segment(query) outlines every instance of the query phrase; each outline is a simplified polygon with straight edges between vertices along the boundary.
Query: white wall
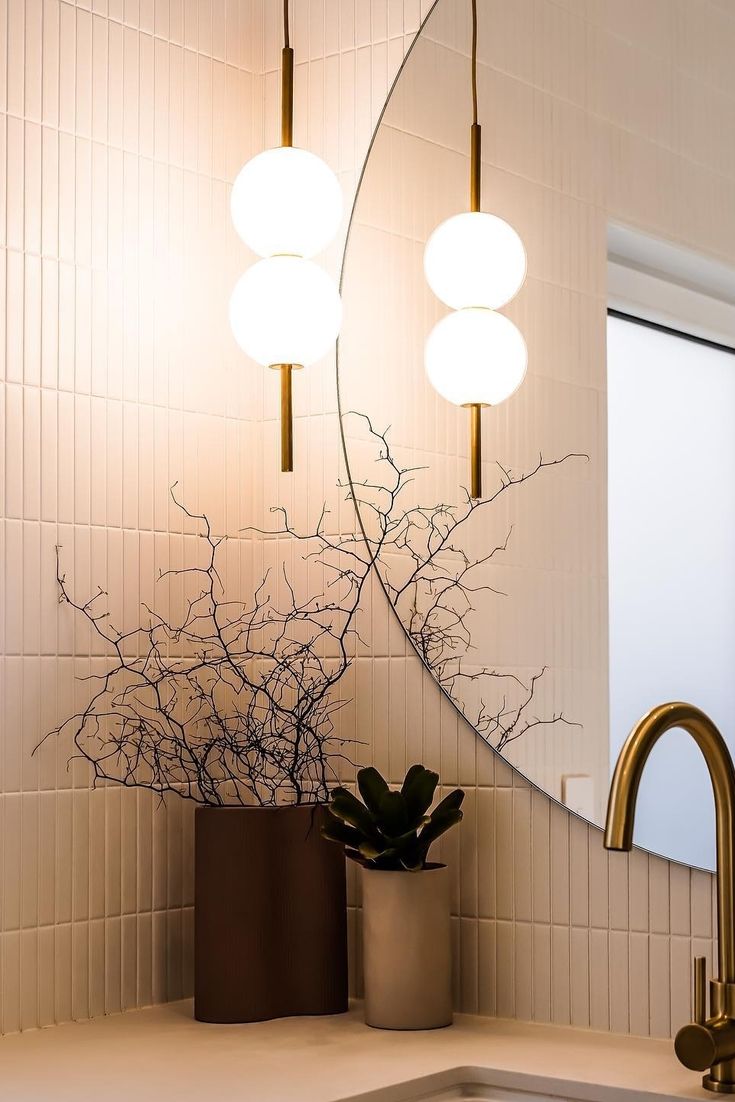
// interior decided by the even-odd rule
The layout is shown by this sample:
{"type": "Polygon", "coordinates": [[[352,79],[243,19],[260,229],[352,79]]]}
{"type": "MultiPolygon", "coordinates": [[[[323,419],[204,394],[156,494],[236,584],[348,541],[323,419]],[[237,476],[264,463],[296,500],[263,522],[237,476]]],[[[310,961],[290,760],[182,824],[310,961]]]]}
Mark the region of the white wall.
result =
{"type": "MultiPolygon", "coordinates": [[[[681,699],[695,703],[713,718],[734,750],[735,686],[732,675],[735,658],[735,497],[735,355],[612,317],[608,320],[608,505],[610,629],[610,733],[613,764],[627,732],[654,702],[681,699]]],[[[640,845],[702,867],[715,868],[715,823],[711,784],[702,755],[690,737],[679,731],[668,734],[653,752],[643,776],[638,803],[635,838],[640,845]]]]}

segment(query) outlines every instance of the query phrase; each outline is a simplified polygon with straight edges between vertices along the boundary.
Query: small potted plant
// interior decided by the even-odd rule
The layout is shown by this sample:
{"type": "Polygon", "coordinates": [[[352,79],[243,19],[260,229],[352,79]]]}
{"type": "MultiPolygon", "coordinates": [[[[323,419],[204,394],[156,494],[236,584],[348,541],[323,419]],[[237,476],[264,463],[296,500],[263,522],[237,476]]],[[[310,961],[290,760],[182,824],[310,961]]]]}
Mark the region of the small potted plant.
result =
{"type": "Polygon", "coordinates": [[[391,789],[376,768],[361,768],[356,777],[361,800],[344,787],[333,789],[328,807],[329,815],[321,830],[325,837],[343,845],[347,856],[361,865],[363,908],[363,951],[366,1023],[374,1027],[390,1029],[428,1029],[446,1026],[452,1023],[452,989],[449,870],[444,864],[428,862],[430,846],[446,831],[461,820],[464,792],[456,788],[430,812],[439,779],[437,774],[416,763],[409,770],[399,792],[391,789]]]}

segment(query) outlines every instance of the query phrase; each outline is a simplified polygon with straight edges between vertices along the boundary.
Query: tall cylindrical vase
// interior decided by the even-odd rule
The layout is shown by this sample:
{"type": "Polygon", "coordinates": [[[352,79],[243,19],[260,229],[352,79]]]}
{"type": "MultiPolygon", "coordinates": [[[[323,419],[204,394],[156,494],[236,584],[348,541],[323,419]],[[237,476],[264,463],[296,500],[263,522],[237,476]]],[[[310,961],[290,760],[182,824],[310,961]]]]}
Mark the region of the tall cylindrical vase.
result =
{"type": "Polygon", "coordinates": [[[345,862],[342,850],[321,837],[320,827],[325,811],[320,805],[271,808],[211,807],[197,809],[195,817],[195,1017],[208,1022],[248,1022],[286,1016],[332,1014],[348,1009],[345,862]]]}
{"type": "Polygon", "coordinates": [[[402,1030],[432,1029],[449,1025],[452,1021],[452,980],[449,871],[446,866],[434,866],[418,872],[362,869],[363,917],[363,963],[365,994],[365,1018],[368,1025],[380,1028],[402,1030]]]}

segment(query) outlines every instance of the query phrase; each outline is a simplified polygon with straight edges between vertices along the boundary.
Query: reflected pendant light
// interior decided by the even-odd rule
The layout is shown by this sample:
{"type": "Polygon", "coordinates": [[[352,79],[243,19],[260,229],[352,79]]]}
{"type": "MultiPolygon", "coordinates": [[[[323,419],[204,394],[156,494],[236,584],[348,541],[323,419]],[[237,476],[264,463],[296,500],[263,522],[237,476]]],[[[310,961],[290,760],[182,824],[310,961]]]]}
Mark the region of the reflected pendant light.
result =
{"type": "Polygon", "coordinates": [[[430,382],[443,398],[470,410],[471,498],[482,497],[481,407],[498,404],[510,396],[520,385],[526,373],[527,353],[524,337],[510,320],[496,310],[516,296],[526,277],[526,254],[519,235],[505,220],[481,210],[481,128],[478,121],[477,73],[477,0],[472,0],[472,44],[471,73],[473,116],[471,130],[470,211],[449,217],[434,230],[424,248],[424,274],[434,294],[454,311],[436,323],[425,344],[425,366],[430,382]]]}
{"type": "Polygon", "coordinates": [[[245,272],[234,287],[230,303],[230,322],[237,344],[257,363],[281,371],[281,471],[293,471],[292,370],[312,364],[327,352],[336,339],[341,323],[341,299],[332,279],[311,258],[322,251],[337,234],[342,214],[342,192],[335,174],[317,155],[292,145],[294,53],[289,40],[289,0],[283,0],[284,43],[281,66],[281,146],[261,152],[244,165],[234,183],[231,198],[232,219],[238,235],[261,259],[245,272]]]}

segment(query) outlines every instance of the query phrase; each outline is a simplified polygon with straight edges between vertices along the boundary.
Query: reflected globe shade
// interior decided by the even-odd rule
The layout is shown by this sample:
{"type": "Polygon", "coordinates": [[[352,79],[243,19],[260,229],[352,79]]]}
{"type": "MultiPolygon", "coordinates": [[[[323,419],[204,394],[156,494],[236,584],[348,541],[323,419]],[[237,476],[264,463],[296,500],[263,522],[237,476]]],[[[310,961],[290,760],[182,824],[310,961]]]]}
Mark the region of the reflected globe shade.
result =
{"type": "Polygon", "coordinates": [[[262,365],[293,364],[308,366],[325,354],[336,339],[340,328],[342,309],[340,296],[332,280],[323,269],[311,261],[292,256],[277,256],[258,261],[242,275],[235,286],[230,300],[230,322],[236,341],[246,354],[262,365]]]}
{"type": "Polygon", "coordinates": [[[231,196],[231,214],[237,232],[244,242],[259,256],[292,255],[309,258],[321,252],[337,234],[342,216],[342,191],[337,177],[325,162],[309,151],[294,147],[286,146],[263,151],[244,165],[234,183],[231,196]]]}
{"type": "Polygon", "coordinates": [[[430,236],[424,251],[424,268],[426,279],[436,296],[450,308],[482,307],[496,309],[511,300],[521,288],[526,276],[526,253],[519,235],[507,222],[497,216],[483,212],[466,212],[451,217],[439,225],[430,236]]]}
{"type": "Polygon", "coordinates": [[[467,308],[455,312],[440,320],[428,336],[425,349],[425,366],[430,382],[442,397],[459,406],[477,403],[496,405],[508,398],[520,385],[526,373],[527,351],[523,336],[514,324],[503,315],[489,309],[467,308]]]}

